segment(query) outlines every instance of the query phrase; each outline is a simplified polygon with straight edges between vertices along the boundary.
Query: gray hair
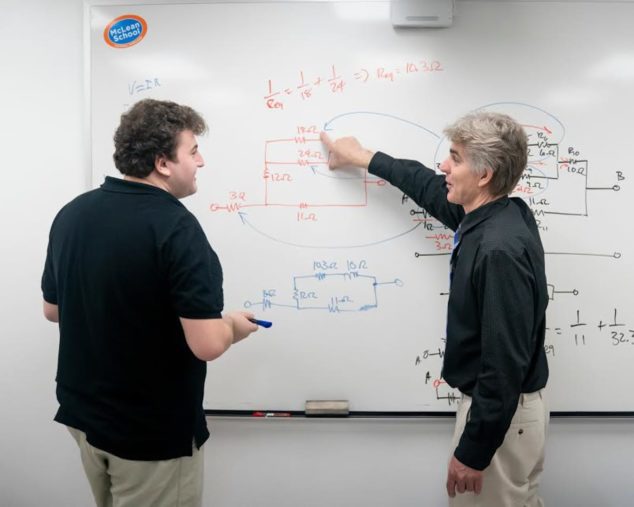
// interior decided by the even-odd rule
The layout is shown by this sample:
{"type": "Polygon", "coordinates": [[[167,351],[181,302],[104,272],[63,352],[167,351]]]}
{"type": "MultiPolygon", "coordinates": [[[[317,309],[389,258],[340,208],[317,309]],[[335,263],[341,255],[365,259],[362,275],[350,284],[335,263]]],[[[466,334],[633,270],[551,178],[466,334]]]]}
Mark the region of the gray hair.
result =
{"type": "Polygon", "coordinates": [[[469,114],[459,119],[444,130],[445,135],[454,143],[463,145],[465,149],[465,154],[473,169],[479,175],[484,174],[487,168],[492,170],[493,175],[489,185],[489,192],[494,196],[500,196],[512,193],[526,167],[528,155],[527,148],[527,136],[521,125],[509,116],[504,114],[484,111],[478,111],[469,114]]]}

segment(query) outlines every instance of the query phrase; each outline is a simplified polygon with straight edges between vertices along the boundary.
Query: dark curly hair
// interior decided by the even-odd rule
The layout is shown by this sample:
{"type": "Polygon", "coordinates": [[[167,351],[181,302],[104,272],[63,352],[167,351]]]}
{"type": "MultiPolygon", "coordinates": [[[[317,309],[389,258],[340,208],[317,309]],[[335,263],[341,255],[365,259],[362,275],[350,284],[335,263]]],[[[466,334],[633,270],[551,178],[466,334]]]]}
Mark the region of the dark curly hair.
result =
{"type": "Polygon", "coordinates": [[[171,102],[151,99],[145,99],[136,103],[126,112],[121,117],[121,122],[114,135],[115,152],[113,156],[115,165],[122,174],[141,178],[145,178],[153,171],[155,163],[157,157],[164,156],[172,161],[176,161],[176,153],[180,133],[186,130],[190,130],[196,135],[201,135],[207,131],[207,126],[202,116],[190,107],[171,102]]]}

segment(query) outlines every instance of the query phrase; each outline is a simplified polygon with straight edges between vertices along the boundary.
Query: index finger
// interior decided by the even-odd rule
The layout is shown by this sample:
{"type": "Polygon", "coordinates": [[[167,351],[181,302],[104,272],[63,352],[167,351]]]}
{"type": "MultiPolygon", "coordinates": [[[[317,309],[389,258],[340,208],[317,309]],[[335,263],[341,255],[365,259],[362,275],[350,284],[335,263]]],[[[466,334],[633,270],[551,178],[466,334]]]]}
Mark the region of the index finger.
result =
{"type": "Polygon", "coordinates": [[[332,141],[326,132],[322,131],[320,133],[320,139],[324,145],[329,149],[327,150],[331,150],[332,146],[332,141]]]}

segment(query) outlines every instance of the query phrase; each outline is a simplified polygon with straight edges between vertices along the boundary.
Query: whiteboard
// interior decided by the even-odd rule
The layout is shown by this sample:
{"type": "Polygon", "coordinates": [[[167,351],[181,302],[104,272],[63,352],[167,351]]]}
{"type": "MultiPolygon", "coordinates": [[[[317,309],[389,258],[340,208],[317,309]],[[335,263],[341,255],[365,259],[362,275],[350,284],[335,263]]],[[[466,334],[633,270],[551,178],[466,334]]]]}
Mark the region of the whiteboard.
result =
{"type": "Polygon", "coordinates": [[[183,202],[199,219],[224,268],[226,309],[247,309],[272,323],[209,365],[204,405],[207,410],[303,410],[305,400],[349,400],[351,411],[434,412],[454,410],[456,393],[440,379],[444,343],[451,233],[384,181],[354,169],[329,173],[318,133],[325,128],[334,136],[354,134],[368,147],[435,166],[449,150],[442,128],[471,109],[507,112],[524,125],[530,137],[529,166],[515,193],[529,203],[538,221],[545,249],[550,297],[546,346],[551,373],[548,389],[552,411],[634,411],[634,365],[633,243],[629,219],[634,213],[629,151],[632,140],[634,66],[633,3],[510,2],[458,2],[452,28],[394,30],[389,20],[389,2],[368,2],[203,3],[168,5],[93,5],[88,8],[91,164],[94,187],[108,174],[115,175],[112,136],[122,112],[139,99],[150,97],[186,103],[203,113],[211,131],[199,141],[206,165],[198,174],[199,192],[183,202]],[[139,16],[148,24],[142,41],[123,49],[104,43],[104,27],[124,13],[139,16]]]}

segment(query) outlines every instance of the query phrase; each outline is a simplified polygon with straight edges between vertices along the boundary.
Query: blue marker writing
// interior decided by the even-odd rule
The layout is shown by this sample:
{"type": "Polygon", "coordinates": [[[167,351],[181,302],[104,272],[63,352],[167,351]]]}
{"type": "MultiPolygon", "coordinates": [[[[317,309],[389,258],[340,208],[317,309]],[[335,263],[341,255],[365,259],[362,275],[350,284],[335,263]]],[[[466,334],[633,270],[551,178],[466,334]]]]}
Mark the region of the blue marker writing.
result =
{"type": "Polygon", "coordinates": [[[262,327],[269,328],[272,326],[272,322],[253,318],[249,318],[248,320],[262,327]]]}

